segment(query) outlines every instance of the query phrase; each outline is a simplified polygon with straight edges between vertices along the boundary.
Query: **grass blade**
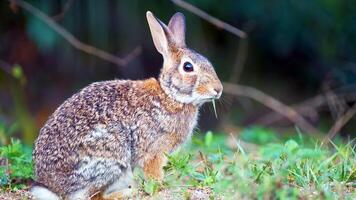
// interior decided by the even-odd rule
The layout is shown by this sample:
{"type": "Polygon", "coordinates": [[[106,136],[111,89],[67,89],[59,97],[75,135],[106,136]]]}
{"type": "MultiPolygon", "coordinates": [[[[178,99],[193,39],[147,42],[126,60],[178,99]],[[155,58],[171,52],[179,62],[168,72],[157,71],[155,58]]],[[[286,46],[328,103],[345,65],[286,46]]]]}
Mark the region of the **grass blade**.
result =
{"type": "Polygon", "coordinates": [[[217,119],[218,119],[216,108],[215,101],[216,100],[212,99],[212,106],[213,104],[214,113],[217,119]]]}

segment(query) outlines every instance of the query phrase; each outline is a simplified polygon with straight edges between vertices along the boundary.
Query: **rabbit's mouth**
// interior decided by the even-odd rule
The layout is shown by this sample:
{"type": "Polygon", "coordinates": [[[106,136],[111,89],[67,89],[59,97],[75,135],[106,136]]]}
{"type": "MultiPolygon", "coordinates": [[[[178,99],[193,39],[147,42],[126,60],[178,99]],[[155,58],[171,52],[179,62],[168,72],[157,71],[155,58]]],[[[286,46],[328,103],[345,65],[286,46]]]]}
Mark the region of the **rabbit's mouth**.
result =
{"type": "Polygon", "coordinates": [[[203,98],[200,100],[205,103],[206,102],[210,102],[216,100],[220,98],[220,96],[214,95],[216,96],[203,98]]]}
{"type": "Polygon", "coordinates": [[[219,99],[221,97],[222,93],[222,91],[218,91],[214,90],[214,94],[213,94],[208,98],[210,101],[219,99]]]}
{"type": "Polygon", "coordinates": [[[211,98],[212,99],[219,99],[221,97],[222,93],[223,92],[220,92],[218,93],[211,98]]]}
{"type": "Polygon", "coordinates": [[[222,94],[222,90],[223,90],[221,85],[217,85],[219,86],[213,88],[212,90],[211,88],[211,94],[209,98],[211,100],[219,99],[220,98],[222,94]]]}

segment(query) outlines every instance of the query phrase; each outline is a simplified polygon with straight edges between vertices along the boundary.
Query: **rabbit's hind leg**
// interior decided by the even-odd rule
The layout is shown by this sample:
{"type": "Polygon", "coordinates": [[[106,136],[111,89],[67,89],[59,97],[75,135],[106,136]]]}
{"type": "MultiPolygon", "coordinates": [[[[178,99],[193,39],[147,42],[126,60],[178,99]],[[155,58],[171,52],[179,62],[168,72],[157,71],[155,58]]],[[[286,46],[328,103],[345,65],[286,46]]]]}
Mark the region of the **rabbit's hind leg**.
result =
{"type": "Polygon", "coordinates": [[[127,198],[132,196],[135,190],[135,185],[132,172],[131,167],[129,167],[124,171],[122,171],[122,175],[113,183],[107,187],[102,196],[104,200],[115,200],[127,198]]]}
{"type": "Polygon", "coordinates": [[[41,186],[33,186],[30,191],[33,197],[38,200],[60,200],[60,197],[58,195],[46,188],[41,186]]]}

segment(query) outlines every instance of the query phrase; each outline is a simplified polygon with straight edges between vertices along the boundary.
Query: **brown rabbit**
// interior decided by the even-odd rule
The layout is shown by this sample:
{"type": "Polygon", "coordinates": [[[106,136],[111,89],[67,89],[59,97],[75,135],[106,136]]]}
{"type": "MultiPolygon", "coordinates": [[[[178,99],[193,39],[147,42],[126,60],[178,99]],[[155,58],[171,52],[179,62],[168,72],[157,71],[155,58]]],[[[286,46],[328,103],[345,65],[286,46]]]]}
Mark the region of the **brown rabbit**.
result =
{"type": "Polygon", "coordinates": [[[163,66],[158,80],[154,78],[136,81],[128,80],[118,80],[98,82],[88,86],[64,102],[50,117],[42,129],[36,142],[33,155],[37,184],[30,189],[34,197],[41,200],[68,199],[89,199],[94,193],[102,192],[104,199],[114,199],[130,194],[133,185],[132,168],[142,166],[145,176],[161,180],[164,174],[162,168],[165,163],[165,154],[171,152],[188,139],[197,123],[199,107],[204,103],[220,97],[222,93],[222,85],[214,70],[213,66],[205,57],[186,47],[185,40],[185,20],[183,14],[177,13],[171,18],[167,26],[148,11],[146,15],[155,47],[164,59],[163,66]]]}

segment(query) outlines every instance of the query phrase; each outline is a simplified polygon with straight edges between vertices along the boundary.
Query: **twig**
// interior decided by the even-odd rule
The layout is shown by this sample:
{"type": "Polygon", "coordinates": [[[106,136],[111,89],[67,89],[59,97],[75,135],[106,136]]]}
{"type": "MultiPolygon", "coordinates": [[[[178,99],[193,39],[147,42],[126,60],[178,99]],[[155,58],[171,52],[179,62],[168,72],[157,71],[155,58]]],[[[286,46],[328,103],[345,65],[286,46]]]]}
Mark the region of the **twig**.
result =
{"type": "MultiPolygon", "coordinates": [[[[291,106],[294,109],[299,113],[304,116],[310,117],[311,118],[315,118],[317,114],[317,110],[328,103],[326,98],[324,94],[320,94],[316,96],[295,105],[291,106]]],[[[269,125],[283,119],[285,117],[275,112],[270,112],[272,113],[267,114],[256,120],[255,121],[262,124],[269,125]]],[[[335,94],[340,98],[344,98],[346,102],[355,101],[356,99],[356,95],[351,94],[351,92],[347,93],[348,92],[341,92],[338,90],[334,90],[335,94]]]]}
{"type": "Polygon", "coordinates": [[[339,117],[343,115],[343,114],[347,109],[348,107],[345,101],[340,100],[336,94],[330,88],[327,83],[324,83],[322,88],[325,92],[325,96],[329,107],[332,118],[336,121],[339,117]]]}
{"type": "Polygon", "coordinates": [[[345,126],[350,119],[356,114],[356,103],[354,103],[354,104],[344,115],[340,117],[332,127],[328,133],[325,139],[324,138],[324,143],[331,140],[341,129],[341,128],[345,126]]]}
{"type": "MultiPolygon", "coordinates": [[[[236,60],[232,70],[231,74],[229,78],[229,82],[232,83],[238,83],[239,80],[242,72],[245,65],[245,62],[247,58],[248,54],[248,38],[243,38],[239,40],[237,52],[236,60]]],[[[221,119],[219,123],[221,125],[228,123],[230,119],[229,120],[229,115],[225,114],[226,115],[223,115],[219,118],[221,119]]],[[[231,96],[231,103],[232,105],[235,100],[239,100],[240,99],[236,99],[235,96],[231,96]]]]}
{"type": "Polygon", "coordinates": [[[34,7],[30,4],[24,1],[20,0],[9,0],[10,2],[19,6],[26,10],[44,22],[61,36],[66,40],[73,46],[78,49],[89,54],[96,56],[102,59],[120,66],[126,66],[130,61],[141,53],[141,47],[137,47],[130,53],[123,58],[118,57],[105,51],[89,45],[84,43],[80,41],[76,38],[69,32],[57,23],[51,18],[38,9],[34,7]]]}
{"type": "Polygon", "coordinates": [[[246,38],[240,40],[238,46],[238,53],[236,59],[235,64],[232,71],[229,82],[233,83],[237,83],[240,79],[240,76],[245,65],[246,60],[248,56],[248,38],[246,38]]]}
{"type": "Polygon", "coordinates": [[[223,29],[237,36],[242,38],[246,38],[247,36],[247,34],[239,29],[227,23],[212,16],[198,8],[182,0],[171,0],[174,4],[191,12],[203,19],[218,27],[219,28],[223,29]]]}
{"type": "Polygon", "coordinates": [[[200,151],[199,150],[199,155],[201,159],[205,165],[207,167],[211,169],[213,169],[213,166],[211,164],[211,162],[210,164],[206,158],[206,156],[204,156],[204,154],[200,151]]]}
{"type": "Polygon", "coordinates": [[[282,103],[276,99],[254,88],[248,86],[244,86],[230,83],[223,83],[224,87],[224,92],[229,94],[247,97],[255,100],[268,107],[278,113],[284,116],[288,119],[294,123],[306,132],[309,133],[320,133],[316,128],[307,121],[297,112],[292,108],[282,103]]]}
{"type": "Polygon", "coordinates": [[[55,21],[57,21],[62,20],[67,12],[68,12],[72,5],[74,1],[75,0],[68,0],[63,7],[61,12],[58,14],[52,17],[55,21]]]}
{"type": "MultiPolygon", "coordinates": [[[[246,61],[248,57],[249,49],[249,42],[248,37],[247,37],[239,40],[237,52],[236,60],[234,65],[233,66],[232,72],[229,79],[229,82],[234,83],[238,83],[240,79],[242,72],[245,66],[246,61]]],[[[250,21],[243,24],[242,29],[243,30],[247,33],[250,33],[254,28],[254,23],[250,21]]]]}
{"type": "Polygon", "coordinates": [[[0,60],[0,69],[1,69],[5,72],[12,77],[13,76],[12,71],[12,66],[6,62],[2,60],[0,60]]]}
{"type": "MultiPolygon", "coordinates": [[[[292,108],[302,115],[311,118],[315,118],[315,115],[317,118],[317,111],[314,110],[325,104],[326,100],[324,95],[321,94],[297,104],[291,106],[292,108]]],[[[284,118],[284,116],[280,114],[275,112],[271,112],[271,113],[265,115],[256,120],[256,122],[261,124],[270,125],[284,118]]]]}

